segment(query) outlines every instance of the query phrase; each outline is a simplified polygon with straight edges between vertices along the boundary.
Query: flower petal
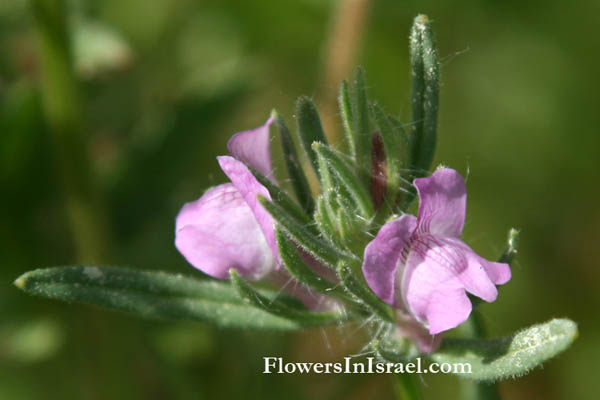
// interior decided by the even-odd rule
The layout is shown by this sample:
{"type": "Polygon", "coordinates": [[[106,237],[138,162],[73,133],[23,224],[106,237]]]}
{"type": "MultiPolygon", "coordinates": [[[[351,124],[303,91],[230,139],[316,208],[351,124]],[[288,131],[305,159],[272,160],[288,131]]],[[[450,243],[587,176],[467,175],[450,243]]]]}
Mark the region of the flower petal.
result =
{"type": "Polygon", "coordinates": [[[458,239],[445,237],[447,238],[437,238],[448,246],[452,246],[466,258],[468,265],[468,269],[460,276],[464,281],[465,287],[468,291],[489,302],[495,300],[497,293],[488,289],[488,294],[482,293],[478,293],[477,285],[472,281],[479,281],[480,292],[484,281],[487,286],[487,282],[484,278],[484,274],[493,284],[498,285],[503,284],[509,281],[511,277],[511,272],[509,264],[488,261],[476,253],[465,243],[458,239]]]}
{"type": "Polygon", "coordinates": [[[506,263],[492,262],[484,259],[478,256],[479,258],[478,262],[483,266],[492,282],[497,285],[505,284],[511,279],[511,275],[510,265],[506,263]]]}
{"type": "Polygon", "coordinates": [[[270,200],[271,198],[267,189],[257,181],[246,165],[232,157],[228,156],[219,156],[217,159],[222,169],[240,193],[254,215],[260,227],[268,245],[272,252],[276,260],[279,260],[278,251],[275,236],[274,221],[270,214],[266,211],[258,201],[257,196],[261,195],[270,200]]]}
{"type": "Polygon", "coordinates": [[[432,334],[455,327],[467,318],[471,309],[471,305],[466,295],[465,290],[489,302],[496,300],[498,292],[494,283],[509,280],[510,270],[506,264],[494,263],[489,262],[478,255],[459,239],[430,235],[415,235],[407,261],[406,270],[402,279],[402,293],[410,311],[420,320],[427,323],[432,334]]]}
{"type": "Polygon", "coordinates": [[[432,176],[425,178],[419,178],[414,180],[414,185],[418,192],[420,200],[418,219],[418,228],[419,232],[429,233],[447,236],[460,237],[464,226],[466,211],[466,189],[464,180],[455,170],[447,168],[442,168],[435,171],[432,176]]]}
{"type": "Polygon", "coordinates": [[[432,261],[418,251],[410,251],[402,280],[402,289],[405,302],[407,307],[416,319],[428,327],[430,334],[434,335],[457,326],[467,320],[472,308],[471,304],[460,281],[451,270],[444,265],[432,261]]]}
{"type": "Polygon", "coordinates": [[[232,136],[228,142],[227,147],[230,154],[238,160],[252,167],[264,175],[272,180],[274,179],[271,161],[270,147],[269,128],[273,121],[273,117],[270,117],[265,124],[255,129],[240,132],[232,136]]]}
{"type": "Polygon", "coordinates": [[[369,243],[365,249],[362,270],[367,283],[374,293],[385,302],[391,305],[401,305],[400,296],[396,296],[395,283],[396,271],[400,262],[402,251],[416,227],[417,219],[411,215],[404,215],[399,218],[385,224],[379,231],[375,238],[369,243]]]}
{"type": "Polygon", "coordinates": [[[271,271],[275,265],[275,259],[269,247],[253,213],[240,193],[232,184],[223,184],[210,189],[198,200],[185,204],[178,215],[176,221],[176,233],[175,244],[177,248],[190,264],[207,274],[214,277],[224,279],[229,277],[229,269],[234,268],[243,276],[248,279],[259,279],[271,271]]]}

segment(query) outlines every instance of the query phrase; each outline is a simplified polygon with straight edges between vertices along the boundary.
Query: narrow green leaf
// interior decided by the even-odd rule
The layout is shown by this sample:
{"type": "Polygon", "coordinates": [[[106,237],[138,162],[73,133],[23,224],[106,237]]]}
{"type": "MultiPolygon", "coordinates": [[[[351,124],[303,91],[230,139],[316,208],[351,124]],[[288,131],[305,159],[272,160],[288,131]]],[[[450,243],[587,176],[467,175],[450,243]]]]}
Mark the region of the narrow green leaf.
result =
{"type": "Polygon", "coordinates": [[[520,231],[514,228],[512,228],[509,230],[507,242],[507,247],[502,255],[499,260],[499,262],[506,263],[510,264],[516,255],[518,251],[519,239],[520,235],[520,231]]]}
{"type": "Polygon", "coordinates": [[[345,80],[341,82],[338,99],[339,108],[345,135],[346,137],[352,158],[356,160],[356,151],[354,125],[349,89],[347,82],[345,80]]]}
{"type": "Polygon", "coordinates": [[[340,207],[338,210],[338,219],[340,222],[340,237],[344,245],[344,247],[351,251],[356,255],[360,257],[361,255],[359,251],[355,251],[356,247],[357,247],[353,237],[355,232],[354,228],[351,223],[349,216],[344,208],[340,207]]]}
{"type": "Polygon", "coordinates": [[[285,210],[290,217],[294,218],[297,222],[302,224],[311,232],[316,234],[317,232],[315,228],[314,223],[310,217],[290,198],[286,192],[282,190],[270,180],[252,167],[251,166],[247,166],[252,173],[262,185],[266,187],[270,194],[273,202],[279,204],[281,208],[285,210]]]}
{"type": "Polygon", "coordinates": [[[352,104],[353,129],[355,137],[354,141],[356,150],[356,170],[366,186],[370,185],[371,173],[371,134],[369,120],[368,99],[366,91],[366,83],[362,69],[358,67],[355,72],[353,89],[352,104]]]}
{"type": "MultiPolygon", "coordinates": [[[[340,226],[341,222],[338,217],[338,209],[341,205],[337,199],[338,199],[341,193],[343,198],[348,200],[348,202],[352,202],[353,198],[342,180],[340,180],[338,174],[332,174],[332,168],[329,161],[323,154],[316,152],[319,166],[321,189],[321,197],[323,201],[324,209],[328,214],[327,218],[332,224],[333,230],[331,231],[334,237],[340,230],[340,226]]],[[[353,211],[357,208],[353,207],[353,211]]],[[[313,147],[316,145],[313,142],[313,147]]]]}
{"type": "Polygon", "coordinates": [[[318,169],[319,173],[321,189],[321,197],[323,200],[324,209],[328,215],[328,219],[332,224],[334,231],[338,229],[338,222],[336,219],[336,214],[334,210],[334,197],[337,185],[328,165],[326,160],[322,155],[315,153],[317,156],[318,169]]]}
{"type": "Polygon", "coordinates": [[[240,277],[239,273],[234,269],[230,269],[230,276],[232,284],[239,296],[249,305],[257,308],[276,316],[294,321],[302,326],[307,328],[326,325],[343,321],[347,318],[343,314],[336,312],[313,312],[290,307],[276,298],[267,298],[254,289],[240,277]]]}
{"type": "Polygon", "coordinates": [[[373,118],[383,142],[385,151],[386,168],[387,172],[386,177],[386,192],[382,209],[380,213],[386,217],[392,212],[402,193],[401,189],[402,179],[402,170],[408,166],[406,163],[408,158],[407,153],[408,143],[403,131],[398,129],[398,125],[394,124],[378,105],[374,104],[371,109],[372,109],[373,118]]]}
{"type": "Polygon", "coordinates": [[[560,353],[569,347],[578,335],[577,324],[567,319],[555,319],[548,322],[530,327],[519,332],[512,336],[492,340],[472,339],[445,339],[438,351],[430,355],[431,360],[440,363],[469,363],[471,367],[471,373],[462,372],[455,372],[465,378],[488,381],[494,381],[526,374],[532,369],[560,353]]]}
{"type": "Polygon", "coordinates": [[[338,265],[338,277],[348,292],[352,296],[380,318],[388,322],[393,322],[393,312],[390,307],[384,303],[362,282],[357,279],[348,263],[344,261],[340,261],[338,265]]]}
{"type": "Polygon", "coordinates": [[[338,216],[340,233],[340,237],[345,247],[359,257],[362,257],[366,244],[373,238],[369,234],[365,220],[357,217],[353,207],[344,199],[342,195],[338,194],[337,197],[337,203],[340,205],[338,209],[338,216]]]}
{"type": "MultiPolygon", "coordinates": [[[[63,301],[90,304],[113,310],[128,312],[144,318],[157,319],[199,321],[209,322],[219,326],[249,329],[292,330],[304,328],[297,322],[282,318],[248,305],[241,301],[229,282],[196,279],[177,274],[153,271],[139,271],[123,268],[87,266],[69,266],[33,270],[22,275],[15,281],[15,285],[26,293],[63,301]]],[[[262,295],[268,298],[274,298],[276,293],[262,290],[262,295]]]]}
{"type": "Polygon", "coordinates": [[[343,186],[348,192],[352,196],[352,200],[356,203],[361,213],[366,219],[370,219],[374,214],[374,206],[368,192],[352,169],[339,153],[331,149],[327,145],[317,142],[311,145],[316,153],[324,158],[327,165],[340,181],[343,186]]]}
{"type": "Polygon", "coordinates": [[[272,115],[281,137],[282,147],[289,176],[295,193],[302,207],[307,214],[311,216],[314,211],[314,202],[308,181],[301,166],[295,147],[289,131],[282,117],[273,109],[272,115]]]}
{"type": "Polygon", "coordinates": [[[354,255],[342,251],[337,249],[325,241],[311,233],[306,227],[299,224],[292,218],[277,204],[269,201],[264,196],[257,196],[263,206],[280,225],[283,230],[287,234],[299,245],[307,252],[323,262],[333,267],[337,264],[339,260],[352,259],[357,259],[354,255]]]}
{"type": "Polygon", "coordinates": [[[395,363],[403,363],[414,359],[419,356],[419,352],[414,342],[399,334],[393,324],[388,324],[389,326],[384,333],[378,338],[371,341],[370,346],[374,350],[377,357],[385,361],[395,363]]]}
{"type": "Polygon", "coordinates": [[[318,163],[316,155],[311,149],[312,143],[317,142],[327,143],[327,142],[316,107],[311,99],[305,96],[303,96],[298,99],[296,106],[297,131],[300,137],[302,145],[314,169],[318,174],[318,163]]]}
{"type": "Polygon", "coordinates": [[[338,236],[338,229],[335,224],[331,219],[328,205],[326,205],[326,201],[323,195],[320,195],[317,200],[317,209],[313,216],[319,230],[325,238],[329,240],[334,247],[341,248],[343,247],[340,240],[338,236]]]}
{"type": "Polygon", "coordinates": [[[412,74],[411,100],[412,110],[412,133],[410,138],[412,147],[412,167],[416,176],[425,176],[431,165],[435,151],[437,139],[436,135],[439,97],[439,64],[432,30],[428,16],[420,15],[415,18],[410,37],[411,68],[412,74]]]}
{"type": "Polygon", "coordinates": [[[340,297],[346,299],[347,297],[343,289],[337,284],[329,281],[319,275],[304,262],[299,255],[296,247],[282,231],[278,226],[276,229],[276,237],[280,256],[284,265],[292,277],[304,284],[324,294],[340,297]]]}

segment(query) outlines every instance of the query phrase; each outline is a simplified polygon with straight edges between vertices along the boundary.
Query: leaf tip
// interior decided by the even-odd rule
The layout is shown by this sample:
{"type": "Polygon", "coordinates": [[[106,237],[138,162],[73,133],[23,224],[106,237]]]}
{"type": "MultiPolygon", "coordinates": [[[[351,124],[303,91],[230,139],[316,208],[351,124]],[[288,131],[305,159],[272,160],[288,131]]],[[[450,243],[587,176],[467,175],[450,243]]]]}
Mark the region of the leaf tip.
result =
{"type": "Polygon", "coordinates": [[[415,25],[425,25],[429,24],[430,21],[427,15],[423,14],[420,14],[416,16],[414,20],[415,25]]]}
{"type": "Polygon", "coordinates": [[[240,279],[240,276],[238,272],[235,268],[230,268],[229,271],[230,278],[234,281],[240,279]]]}
{"type": "Polygon", "coordinates": [[[567,346],[571,344],[575,340],[579,337],[579,332],[577,323],[569,319],[564,318],[562,319],[555,319],[555,323],[560,325],[565,336],[570,340],[567,346]]]}
{"type": "Polygon", "coordinates": [[[27,280],[27,273],[25,273],[17,278],[13,283],[18,289],[25,291],[27,280]]]}

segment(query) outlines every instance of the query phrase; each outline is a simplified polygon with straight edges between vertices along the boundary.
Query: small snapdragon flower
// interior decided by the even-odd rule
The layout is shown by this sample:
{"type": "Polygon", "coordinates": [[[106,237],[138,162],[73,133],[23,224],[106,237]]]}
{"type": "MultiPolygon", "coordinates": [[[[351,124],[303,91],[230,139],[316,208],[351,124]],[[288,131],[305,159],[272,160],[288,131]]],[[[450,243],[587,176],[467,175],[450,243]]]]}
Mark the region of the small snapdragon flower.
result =
{"type": "Polygon", "coordinates": [[[176,218],[176,247],[191,265],[205,273],[216,278],[225,279],[229,277],[229,269],[234,268],[246,279],[259,280],[279,268],[279,259],[275,236],[273,219],[260,204],[257,199],[258,194],[270,199],[268,190],[260,184],[246,165],[250,165],[259,172],[274,181],[270,152],[269,128],[274,118],[269,118],[265,124],[253,130],[244,131],[236,134],[229,140],[227,146],[231,156],[217,156],[220,167],[232,182],[215,186],[204,193],[198,200],[185,204],[176,218]]]}
{"type": "MultiPolygon", "coordinates": [[[[248,167],[248,165],[276,184],[271,162],[269,129],[274,120],[271,116],[265,124],[255,129],[240,132],[232,136],[228,142],[227,147],[231,156],[217,156],[218,163],[231,182],[219,185],[209,189],[198,200],[184,204],[176,219],[175,246],[192,266],[213,277],[220,279],[229,279],[229,269],[234,269],[248,281],[267,280],[299,299],[311,310],[326,310],[336,305],[327,297],[314,292],[309,288],[293,279],[282,266],[275,236],[275,223],[272,217],[263,207],[258,200],[259,195],[271,200],[269,192],[256,178],[248,167]]],[[[330,271],[299,248],[299,255],[315,272],[327,278],[332,279],[330,271]]]]}
{"type": "MultiPolygon", "coordinates": [[[[431,177],[414,179],[414,183],[420,199],[418,217],[406,214],[385,224],[365,249],[362,269],[367,282],[373,292],[385,302],[399,309],[425,328],[431,336],[455,327],[467,320],[472,310],[472,305],[466,293],[468,292],[490,303],[496,299],[498,292],[496,286],[507,282],[512,275],[508,264],[488,261],[478,255],[460,239],[464,225],[466,209],[466,191],[464,179],[454,170],[440,167],[431,177]]],[[[422,350],[430,351],[434,348],[421,345],[422,350]]]]}

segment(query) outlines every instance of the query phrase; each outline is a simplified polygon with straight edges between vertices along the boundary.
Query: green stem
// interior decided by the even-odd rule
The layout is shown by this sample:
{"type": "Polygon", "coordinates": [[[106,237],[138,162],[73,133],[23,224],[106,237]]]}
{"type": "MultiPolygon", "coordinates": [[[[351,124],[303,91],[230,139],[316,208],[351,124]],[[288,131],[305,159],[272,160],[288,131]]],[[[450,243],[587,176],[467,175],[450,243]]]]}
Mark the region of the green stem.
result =
{"type": "MultiPolygon", "coordinates": [[[[463,400],[501,400],[497,384],[492,382],[481,382],[465,379],[460,381],[460,398],[463,400]]],[[[469,337],[478,339],[482,339],[487,336],[485,326],[481,314],[478,309],[474,309],[469,319],[465,325],[465,334],[469,337]]]]}
{"type": "MultiPolygon", "coordinates": [[[[470,380],[460,380],[460,398],[463,400],[500,400],[500,397],[497,385],[492,382],[481,382],[470,380]]],[[[468,320],[464,325],[463,330],[465,337],[479,339],[484,339],[487,335],[484,322],[481,314],[476,307],[472,312],[468,320]]]]}
{"type": "Polygon", "coordinates": [[[412,374],[394,374],[394,390],[396,394],[396,398],[399,400],[422,400],[423,398],[419,383],[416,376],[412,374]]]}
{"type": "Polygon", "coordinates": [[[66,202],[66,211],[70,224],[78,260],[82,262],[101,262],[105,256],[107,247],[105,219],[101,217],[90,162],[88,143],[83,128],[83,108],[74,70],[66,14],[66,8],[63,0],[32,0],[31,4],[36,30],[42,74],[41,88],[46,122],[54,143],[55,155],[66,202]]]}

